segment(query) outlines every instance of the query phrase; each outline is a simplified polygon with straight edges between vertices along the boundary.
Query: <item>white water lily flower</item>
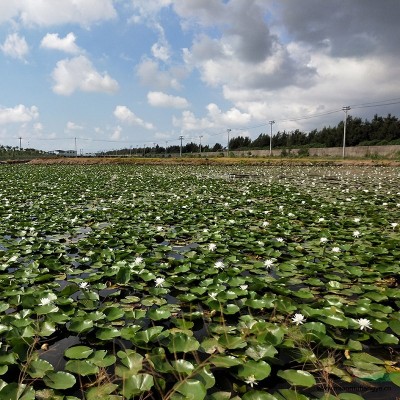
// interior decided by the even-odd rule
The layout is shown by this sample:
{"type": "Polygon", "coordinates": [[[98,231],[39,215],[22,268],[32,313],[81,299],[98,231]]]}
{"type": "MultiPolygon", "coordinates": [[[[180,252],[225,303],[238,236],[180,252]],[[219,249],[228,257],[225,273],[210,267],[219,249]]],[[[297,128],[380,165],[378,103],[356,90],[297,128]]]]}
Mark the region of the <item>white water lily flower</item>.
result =
{"type": "Polygon", "coordinates": [[[79,288],[84,289],[88,288],[89,287],[89,283],[84,281],[79,283],[79,288]]]}
{"type": "Polygon", "coordinates": [[[208,250],[211,251],[215,251],[217,247],[217,245],[213,243],[210,243],[208,247],[208,250]]]}
{"type": "Polygon", "coordinates": [[[277,241],[281,243],[284,242],[284,239],[280,237],[276,238],[276,242],[277,241]]]}
{"type": "Polygon", "coordinates": [[[141,257],[136,257],[134,261],[133,265],[136,266],[142,263],[143,262],[143,258],[141,257]]]}
{"type": "Polygon", "coordinates": [[[253,388],[253,386],[258,384],[257,380],[254,375],[249,375],[251,376],[248,376],[244,382],[249,385],[253,388]]]}
{"type": "Polygon", "coordinates": [[[50,304],[52,300],[50,298],[46,297],[45,298],[41,298],[39,304],[41,306],[49,305],[50,304]]]}
{"type": "Polygon", "coordinates": [[[163,227],[161,226],[157,226],[156,229],[158,232],[162,231],[163,229],[163,227]]]}
{"type": "Polygon", "coordinates": [[[267,221],[263,221],[262,225],[263,227],[267,227],[269,224],[269,222],[267,221]]]}
{"type": "Polygon", "coordinates": [[[217,269],[224,269],[225,267],[224,263],[221,261],[217,261],[216,263],[215,261],[214,267],[217,269]]]}
{"type": "Polygon", "coordinates": [[[360,231],[357,230],[353,232],[353,237],[358,238],[360,237],[360,231]]]}
{"type": "Polygon", "coordinates": [[[320,243],[326,243],[328,240],[329,239],[325,237],[321,237],[320,239],[320,243]]]}
{"type": "Polygon", "coordinates": [[[368,329],[372,329],[371,325],[371,321],[369,319],[363,318],[359,318],[361,319],[356,320],[359,325],[360,330],[368,329]]]}
{"type": "Polygon", "coordinates": [[[269,259],[264,262],[264,266],[268,269],[271,269],[272,268],[274,264],[274,260],[273,259],[269,259]]]}
{"type": "Polygon", "coordinates": [[[159,277],[155,279],[155,287],[163,287],[163,283],[165,282],[165,279],[161,277],[159,277]]]}
{"type": "Polygon", "coordinates": [[[358,217],[354,218],[354,222],[357,223],[361,222],[360,221],[360,218],[356,218],[358,217]]]}
{"type": "Polygon", "coordinates": [[[325,220],[325,219],[321,217],[321,218],[318,219],[318,222],[324,222],[325,220]]]}
{"type": "Polygon", "coordinates": [[[217,298],[216,298],[218,294],[217,292],[211,292],[210,294],[209,292],[209,297],[213,300],[217,300],[217,298]]]}
{"type": "Polygon", "coordinates": [[[333,247],[332,250],[332,252],[339,253],[341,252],[340,248],[338,247],[333,247]]]}
{"type": "Polygon", "coordinates": [[[241,285],[239,286],[241,290],[246,290],[248,287],[248,285],[241,285]]]}
{"type": "Polygon", "coordinates": [[[394,223],[396,222],[392,223],[391,222],[391,226],[394,230],[398,225],[398,223],[394,223]]]}
{"type": "Polygon", "coordinates": [[[297,325],[303,324],[306,320],[304,316],[300,313],[296,313],[292,319],[292,322],[296,324],[297,325]]]}

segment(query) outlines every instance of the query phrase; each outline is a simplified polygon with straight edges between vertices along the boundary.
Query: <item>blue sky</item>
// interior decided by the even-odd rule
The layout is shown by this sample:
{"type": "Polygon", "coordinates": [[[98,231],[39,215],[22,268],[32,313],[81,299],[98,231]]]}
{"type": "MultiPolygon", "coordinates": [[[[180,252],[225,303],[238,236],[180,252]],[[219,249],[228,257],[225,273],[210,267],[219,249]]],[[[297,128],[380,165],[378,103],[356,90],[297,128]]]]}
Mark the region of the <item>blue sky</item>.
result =
{"type": "Polygon", "coordinates": [[[226,142],[228,127],[232,135],[247,135],[254,139],[262,132],[270,132],[268,121],[275,120],[274,130],[312,129],[337,124],[343,117],[342,106],[352,105],[351,115],[371,119],[375,113],[383,115],[390,113],[400,117],[400,54],[398,50],[400,4],[399,0],[329,0],[158,0],[0,0],[0,144],[17,146],[21,136],[22,146],[49,150],[74,148],[75,137],[79,151],[88,152],[129,147],[178,144],[180,134],[185,140],[212,144],[226,142]]]}

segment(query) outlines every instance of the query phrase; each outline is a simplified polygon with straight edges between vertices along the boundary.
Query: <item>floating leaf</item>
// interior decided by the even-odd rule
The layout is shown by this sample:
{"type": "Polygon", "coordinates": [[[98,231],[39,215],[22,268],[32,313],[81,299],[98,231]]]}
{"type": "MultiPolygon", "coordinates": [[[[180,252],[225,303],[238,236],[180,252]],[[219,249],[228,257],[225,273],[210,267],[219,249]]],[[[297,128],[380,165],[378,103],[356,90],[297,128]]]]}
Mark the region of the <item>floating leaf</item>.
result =
{"type": "Polygon", "coordinates": [[[68,348],[64,353],[64,356],[71,359],[85,359],[89,357],[93,352],[94,350],[91,348],[87,346],[76,346],[68,348]]]}
{"type": "MultiPolygon", "coordinates": [[[[187,379],[187,380],[176,383],[172,389],[184,396],[184,399],[189,400],[201,400],[205,399],[206,393],[206,389],[204,385],[201,381],[193,379],[187,379]]],[[[172,395],[171,400],[177,399],[178,397],[172,395]]]]}
{"type": "Polygon", "coordinates": [[[76,381],[75,377],[71,374],[66,372],[60,371],[58,372],[48,372],[44,377],[43,379],[45,384],[49,387],[55,389],[67,389],[73,387],[76,382],[76,381]]]}
{"type": "Polygon", "coordinates": [[[193,337],[187,336],[186,334],[182,333],[175,333],[177,334],[173,334],[170,338],[170,343],[168,344],[168,348],[171,353],[182,352],[189,352],[197,350],[200,346],[199,342],[193,337]]]}
{"type": "Polygon", "coordinates": [[[74,373],[78,375],[84,376],[98,374],[99,370],[98,366],[92,364],[86,360],[70,360],[66,363],[65,368],[66,370],[74,373]]]}
{"type": "Polygon", "coordinates": [[[54,368],[48,361],[40,359],[36,360],[33,360],[29,365],[27,372],[31,377],[32,378],[43,378],[46,374],[46,373],[54,370],[54,368]]]}
{"type": "Polygon", "coordinates": [[[139,374],[131,376],[124,378],[123,384],[123,388],[121,392],[127,399],[131,399],[135,396],[150,391],[154,384],[154,380],[152,375],[148,374],[139,374]]]}
{"type": "Polygon", "coordinates": [[[310,387],[315,385],[316,381],[314,377],[309,372],[301,370],[281,370],[276,374],[280,377],[286,380],[290,385],[299,386],[310,387]]]}

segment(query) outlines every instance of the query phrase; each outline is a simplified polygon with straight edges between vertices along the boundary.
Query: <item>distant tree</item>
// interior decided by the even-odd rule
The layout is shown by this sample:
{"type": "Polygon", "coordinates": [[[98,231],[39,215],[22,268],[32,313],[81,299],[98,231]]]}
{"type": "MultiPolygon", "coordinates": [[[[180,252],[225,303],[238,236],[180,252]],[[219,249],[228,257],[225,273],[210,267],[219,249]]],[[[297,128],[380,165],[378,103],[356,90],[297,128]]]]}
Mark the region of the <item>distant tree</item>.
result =
{"type": "Polygon", "coordinates": [[[219,143],[216,143],[211,150],[212,152],[216,152],[221,151],[223,150],[223,146],[219,143]]]}
{"type": "Polygon", "coordinates": [[[248,137],[239,136],[232,138],[229,142],[229,148],[230,150],[247,149],[251,144],[251,139],[248,137]]]}

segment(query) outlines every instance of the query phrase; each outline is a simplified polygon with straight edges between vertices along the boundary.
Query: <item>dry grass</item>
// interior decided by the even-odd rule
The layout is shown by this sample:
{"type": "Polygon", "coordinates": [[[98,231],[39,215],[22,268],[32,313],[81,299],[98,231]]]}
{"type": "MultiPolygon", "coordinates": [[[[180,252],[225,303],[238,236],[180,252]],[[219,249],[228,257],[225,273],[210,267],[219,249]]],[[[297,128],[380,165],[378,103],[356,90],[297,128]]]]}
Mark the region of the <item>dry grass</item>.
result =
{"type": "Polygon", "coordinates": [[[346,159],[301,158],[297,159],[289,158],[273,158],[263,157],[254,158],[238,157],[230,158],[226,157],[198,158],[191,158],[187,157],[177,158],[120,158],[116,157],[112,158],[98,158],[94,157],[90,158],[79,157],[77,158],[58,158],[36,159],[30,161],[29,164],[50,165],[54,164],[73,165],[119,164],[146,165],[242,165],[271,166],[294,165],[303,165],[307,166],[314,165],[321,165],[338,166],[342,165],[361,166],[400,166],[400,162],[392,160],[346,159]]]}

